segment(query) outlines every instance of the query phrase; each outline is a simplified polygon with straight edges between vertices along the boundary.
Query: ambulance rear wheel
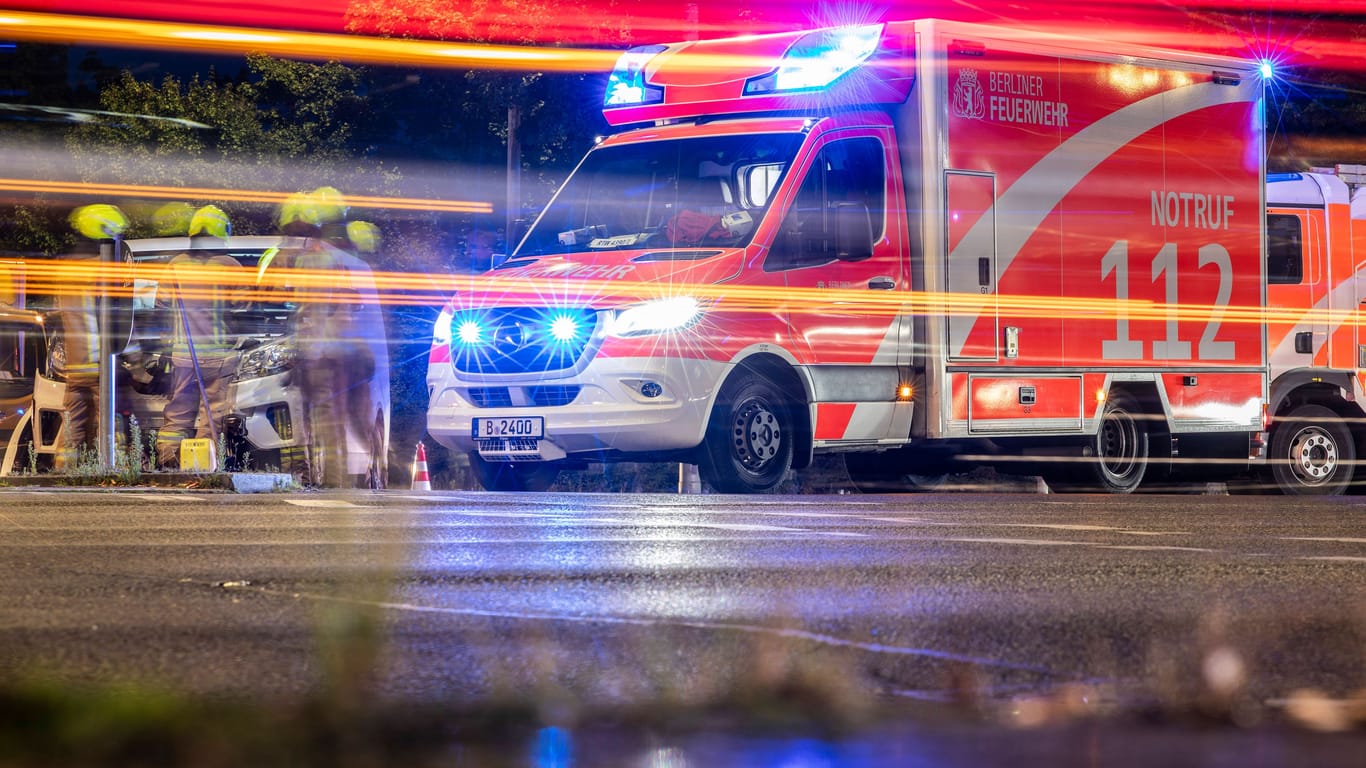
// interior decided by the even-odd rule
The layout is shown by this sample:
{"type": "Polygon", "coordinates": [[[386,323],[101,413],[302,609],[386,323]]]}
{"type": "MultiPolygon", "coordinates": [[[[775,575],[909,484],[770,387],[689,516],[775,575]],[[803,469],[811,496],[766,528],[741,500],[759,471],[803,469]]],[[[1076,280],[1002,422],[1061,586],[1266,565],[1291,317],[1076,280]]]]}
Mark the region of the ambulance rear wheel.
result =
{"type": "Polygon", "coordinates": [[[470,454],[470,464],[481,486],[487,491],[510,492],[545,492],[555,481],[560,470],[555,464],[546,462],[506,462],[488,461],[482,458],[476,451],[470,454]]]}
{"type": "Polygon", "coordinates": [[[1272,475],[1282,492],[1289,495],[1341,495],[1348,489],[1354,476],[1355,446],[1350,432],[1343,423],[1342,417],[1328,408],[1317,405],[1302,405],[1274,421],[1270,447],[1270,459],[1272,475]]]}
{"type": "Polygon", "coordinates": [[[1080,464],[1057,468],[1045,473],[1044,477],[1053,489],[1066,492],[1077,491],[1095,491],[1123,494],[1134,492],[1141,483],[1149,465],[1149,439],[1145,417],[1135,400],[1125,393],[1111,393],[1102,412],[1100,429],[1089,445],[1089,454],[1080,464]]]}
{"type": "Polygon", "coordinates": [[[752,493],[770,490],[780,482],[791,467],[795,437],[790,407],[785,397],[770,379],[749,370],[733,377],[723,386],[711,415],[699,465],[700,476],[713,490],[723,493],[752,493]]]}

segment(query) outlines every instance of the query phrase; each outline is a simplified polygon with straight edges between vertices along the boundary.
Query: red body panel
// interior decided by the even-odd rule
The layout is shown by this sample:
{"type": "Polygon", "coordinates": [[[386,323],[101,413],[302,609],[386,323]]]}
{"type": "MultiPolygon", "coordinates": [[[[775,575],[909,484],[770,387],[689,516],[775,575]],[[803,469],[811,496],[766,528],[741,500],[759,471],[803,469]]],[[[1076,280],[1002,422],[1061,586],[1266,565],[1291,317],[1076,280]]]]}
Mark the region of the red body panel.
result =
{"type": "Polygon", "coordinates": [[[953,374],[952,379],[953,403],[952,415],[956,421],[1017,419],[1022,420],[1070,420],[1078,430],[1083,414],[1083,385],[1081,376],[1041,376],[1019,377],[972,374],[953,374]]]}
{"type": "Polygon", "coordinates": [[[1211,75],[1147,70],[1121,63],[1079,61],[992,48],[980,55],[949,57],[948,167],[983,175],[951,177],[948,186],[949,270],[978,271],[969,258],[981,258],[990,239],[980,236],[968,247],[959,249],[970,228],[980,231],[983,212],[995,216],[995,277],[999,317],[986,304],[970,328],[951,338],[950,357],[996,359],[996,327],[1019,327],[1020,347],[1012,366],[1261,366],[1263,352],[1257,324],[1223,322],[1228,310],[1261,306],[1261,165],[1247,145],[1257,146],[1255,99],[1220,103],[1237,88],[1211,84],[1211,75]],[[995,207],[982,199],[995,187],[995,207]],[[1247,126],[1246,132],[1227,131],[1227,126],[1247,126]],[[1215,156],[1224,162],[1199,162],[1215,156]]]}

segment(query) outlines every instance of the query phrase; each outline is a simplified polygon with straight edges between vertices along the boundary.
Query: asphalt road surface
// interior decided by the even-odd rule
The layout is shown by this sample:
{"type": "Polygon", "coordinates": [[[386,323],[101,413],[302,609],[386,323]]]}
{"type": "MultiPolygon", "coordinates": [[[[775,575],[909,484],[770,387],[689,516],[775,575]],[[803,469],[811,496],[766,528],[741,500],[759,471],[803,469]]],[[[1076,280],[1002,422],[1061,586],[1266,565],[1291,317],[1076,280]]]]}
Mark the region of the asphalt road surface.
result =
{"type": "Polygon", "coordinates": [[[224,495],[188,492],[36,490],[0,490],[0,680],[36,676],[75,686],[131,683],[216,696],[266,698],[349,684],[384,702],[457,703],[465,709],[524,701],[548,721],[585,722],[602,713],[792,706],[845,725],[885,724],[890,711],[913,731],[928,722],[986,724],[1010,730],[1140,716],[1183,728],[1208,721],[1236,731],[1294,724],[1291,741],[1255,746],[1263,759],[1279,750],[1326,765],[1361,748],[1366,716],[1355,713],[1366,690],[1366,500],[1203,495],[1131,496],[956,494],[757,497],[444,493],[224,495]],[[1347,734],[1302,744],[1294,734],[1336,730],[1347,734]]]}

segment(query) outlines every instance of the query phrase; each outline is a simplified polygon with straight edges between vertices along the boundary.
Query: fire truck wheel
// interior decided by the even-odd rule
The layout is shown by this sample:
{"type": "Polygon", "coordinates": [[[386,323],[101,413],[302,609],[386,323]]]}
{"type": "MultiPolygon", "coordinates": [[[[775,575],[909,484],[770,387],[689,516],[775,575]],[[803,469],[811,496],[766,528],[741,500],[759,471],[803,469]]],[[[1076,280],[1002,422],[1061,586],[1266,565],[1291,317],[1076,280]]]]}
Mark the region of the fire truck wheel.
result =
{"type": "Polygon", "coordinates": [[[1149,440],[1143,413],[1133,398],[1124,393],[1112,393],[1105,406],[1099,431],[1091,443],[1092,455],[1080,464],[1054,470],[1044,475],[1052,489],[1064,492],[1095,491],[1124,494],[1133,492],[1138,488],[1146,473],[1149,457],[1149,440]]]}
{"type": "Polygon", "coordinates": [[[751,493],[769,490],[778,484],[791,466],[794,437],[789,405],[780,391],[770,379],[750,370],[734,376],[723,386],[711,416],[699,468],[702,478],[713,490],[723,493],[751,493]]]}
{"type": "Polygon", "coordinates": [[[517,491],[540,492],[547,490],[554,482],[560,470],[555,464],[546,462],[493,462],[485,460],[473,451],[470,455],[470,464],[480,484],[485,490],[505,492],[517,491]]]}
{"type": "Polygon", "coordinates": [[[1354,476],[1355,448],[1352,436],[1337,413],[1320,405],[1301,405],[1274,422],[1270,448],[1271,470],[1276,483],[1283,493],[1291,495],[1341,495],[1348,489],[1354,476]]]}

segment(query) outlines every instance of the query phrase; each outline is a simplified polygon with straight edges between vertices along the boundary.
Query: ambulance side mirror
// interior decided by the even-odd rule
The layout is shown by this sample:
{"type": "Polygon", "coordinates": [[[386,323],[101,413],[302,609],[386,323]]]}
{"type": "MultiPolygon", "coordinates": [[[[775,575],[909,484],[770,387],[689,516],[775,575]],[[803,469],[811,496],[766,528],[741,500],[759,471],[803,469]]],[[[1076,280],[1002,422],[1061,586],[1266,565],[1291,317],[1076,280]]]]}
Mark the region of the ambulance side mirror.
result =
{"type": "Polygon", "coordinates": [[[871,258],[873,251],[873,238],[870,214],[865,204],[856,202],[841,202],[834,205],[834,213],[836,258],[842,261],[859,261],[871,258]]]}

